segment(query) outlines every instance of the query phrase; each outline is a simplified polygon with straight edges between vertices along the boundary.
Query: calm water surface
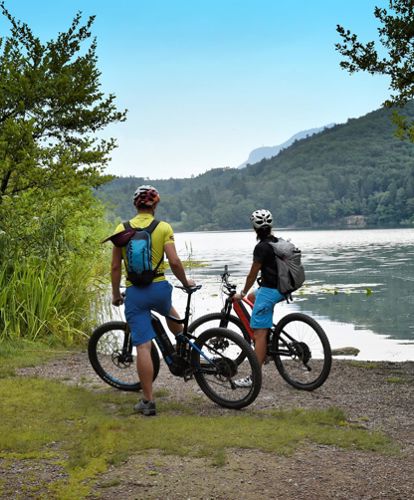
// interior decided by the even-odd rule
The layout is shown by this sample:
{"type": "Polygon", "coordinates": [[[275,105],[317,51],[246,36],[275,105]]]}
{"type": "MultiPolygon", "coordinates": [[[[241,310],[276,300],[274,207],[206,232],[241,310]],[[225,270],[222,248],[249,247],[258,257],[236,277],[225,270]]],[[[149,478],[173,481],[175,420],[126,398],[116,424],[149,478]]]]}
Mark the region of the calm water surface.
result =
{"type": "MultiPolygon", "coordinates": [[[[276,235],[291,239],[302,250],[307,279],[306,286],[301,293],[296,292],[294,304],[278,304],[275,310],[275,320],[290,312],[303,311],[315,317],[322,325],[327,333],[333,347],[353,346],[361,350],[356,359],[375,360],[414,360],[414,229],[389,229],[381,230],[301,231],[276,230],[276,235]]],[[[227,263],[234,282],[241,286],[251,265],[253,248],[256,242],[253,231],[225,232],[176,233],[176,245],[182,259],[187,259],[191,253],[191,259],[206,261],[207,267],[193,268],[190,274],[198,282],[203,284],[203,288],[194,295],[193,318],[219,310],[222,306],[223,300],[220,291],[220,274],[227,263]]],[[[174,302],[181,312],[184,307],[184,294],[177,290],[174,294],[174,302]]]]}

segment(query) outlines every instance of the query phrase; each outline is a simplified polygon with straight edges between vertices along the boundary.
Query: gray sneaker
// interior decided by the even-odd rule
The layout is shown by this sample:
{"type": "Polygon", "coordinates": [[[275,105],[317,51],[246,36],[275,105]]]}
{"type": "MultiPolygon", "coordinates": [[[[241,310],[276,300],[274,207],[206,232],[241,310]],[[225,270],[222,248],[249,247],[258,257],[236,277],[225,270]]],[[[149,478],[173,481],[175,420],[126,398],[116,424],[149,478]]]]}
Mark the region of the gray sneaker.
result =
{"type": "Polygon", "coordinates": [[[134,406],[134,410],[139,413],[141,413],[145,416],[155,416],[156,414],[156,406],[154,401],[147,401],[141,400],[135,405],[134,406]]]}
{"type": "Polygon", "coordinates": [[[234,381],[234,385],[239,388],[246,388],[251,387],[253,383],[252,382],[251,376],[250,375],[240,379],[234,381]]]}

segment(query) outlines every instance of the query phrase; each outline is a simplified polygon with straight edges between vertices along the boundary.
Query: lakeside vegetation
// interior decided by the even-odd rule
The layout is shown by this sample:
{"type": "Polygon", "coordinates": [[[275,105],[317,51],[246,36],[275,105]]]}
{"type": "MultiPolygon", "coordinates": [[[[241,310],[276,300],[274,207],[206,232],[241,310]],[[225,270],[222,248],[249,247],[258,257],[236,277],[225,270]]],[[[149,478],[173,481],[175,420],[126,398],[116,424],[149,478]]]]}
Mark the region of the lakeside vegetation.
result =
{"type": "Polygon", "coordinates": [[[106,231],[103,208],[86,191],[82,199],[82,209],[78,206],[79,198],[66,198],[53,201],[47,210],[42,210],[38,197],[35,204],[32,195],[22,195],[12,211],[3,212],[2,220],[4,231],[0,236],[0,247],[2,255],[0,274],[0,340],[10,340],[49,341],[56,344],[70,345],[85,339],[95,315],[99,310],[102,295],[101,290],[108,281],[108,249],[98,243],[106,231]],[[33,205],[43,213],[43,217],[30,216],[33,205]]]}
{"type": "Polygon", "coordinates": [[[112,178],[103,174],[105,166],[115,145],[114,139],[100,140],[95,133],[111,123],[125,120],[125,112],[116,111],[113,95],[105,96],[100,90],[100,74],[97,68],[96,41],[90,39],[94,16],[83,23],[81,14],[76,15],[67,31],[59,33],[55,39],[44,43],[36,36],[28,25],[14,18],[1,1],[0,9],[10,28],[9,36],[2,38],[0,46],[1,83],[0,92],[0,342],[26,340],[68,345],[82,341],[99,306],[101,277],[108,275],[106,250],[98,243],[107,232],[104,207],[92,194],[92,189],[112,178]]]}

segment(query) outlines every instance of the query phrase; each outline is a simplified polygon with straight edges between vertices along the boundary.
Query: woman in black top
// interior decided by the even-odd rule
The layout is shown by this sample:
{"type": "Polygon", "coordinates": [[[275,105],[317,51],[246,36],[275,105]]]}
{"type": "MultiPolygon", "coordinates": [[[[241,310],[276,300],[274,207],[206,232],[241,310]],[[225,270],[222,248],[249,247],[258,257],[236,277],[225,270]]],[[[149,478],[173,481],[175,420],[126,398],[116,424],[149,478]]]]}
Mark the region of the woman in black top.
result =
{"type": "MultiPolygon", "coordinates": [[[[267,347],[267,334],[273,323],[273,313],[275,304],[286,298],[277,290],[277,270],[274,252],[269,242],[277,242],[278,240],[272,233],[272,226],[273,220],[271,212],[265,209],[261,209],[253,212],[250,219],[255,230],[259,241],[255,247],[253,253],[253,262],[242,291],[234,296],[234,300],[239,300],[247,294],[256,281],[259,271],[261,272],[260,288],[257,291],[251,318],[250,325],[254,331],[255,341],[255,352],[261,366],[265,362],[267,347]]],[[[236,381],[236,385],[241,386],[251,385],[251,381],[247,378],[236,381]]]]}

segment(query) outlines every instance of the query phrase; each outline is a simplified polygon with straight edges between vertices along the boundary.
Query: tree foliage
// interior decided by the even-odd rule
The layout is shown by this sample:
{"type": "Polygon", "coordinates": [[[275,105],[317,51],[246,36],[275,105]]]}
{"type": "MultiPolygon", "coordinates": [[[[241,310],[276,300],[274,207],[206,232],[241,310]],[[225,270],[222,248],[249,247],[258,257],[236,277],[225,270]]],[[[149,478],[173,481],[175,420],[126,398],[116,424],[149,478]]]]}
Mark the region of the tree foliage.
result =
{"type": "Polygon", "coordinates": [[[100,284],[108,275],[109,263],[105,259],[105,248],[98,243],[108,231],[102,205],[93,195],[92,189],[113,178],[104,174],[104,168],[115,145],[114,139],[102,140],[96,134],[110,123],[125,120],[126,112],[116,111],[114,95],[105,96],[100,89],[100,73],[97,68],[96,41],[90,40],[93,17],[82,23],[81,14],[77,14],[66,32],[59,33],[55,39],[44,43],[34,34],[28,25],[15,19],[1,1],[0,9],[10,24],[10,35],[0,40],[0,312],[0,340],[21,338],[51,340],[67,344],[84,339],[89,320],[100,311],[100,284]]]}
{"type": "MultiPolygon", "coordinates": [[[[389,12],[385,8],[375,7],[374,15],[381,25],[378,29],[378,41],[373,41],[361,43],[357,35],[339,25],[337,27],[337,31],[342,39],[342,43],[338,43],[334,46],[346,59],[340,62],[340,66],[351,74],[360,71],[365,71],[373,75],[377,74],[389,76],[391,96],[383,104],[389,107],[394,106],[402,106],[414,97],[414,0],[389,0],[389,12]],[[378,48],[378,42],[383,46],[378,48]]],[[[394,120],[398,127],[398,135],[402,138],[407,138],[414,142],[414,123],[395,111],[394,120]]]]}
{"type": "Polygon", "coordinates": [[[81,12],[75,16],[68,30],[57,35],[56,39],[44,43],[34,34],[29,26],[13,17],[2,2],[0,6],[3,14],[10,24],[10,35],[0,39],[0,203],[8,196],[35,189],[48,190],[51,196],[57,190],[63,190],[64,194],[76,193],[79,186],[97,186],[109,179],[101,174],[109,158],[109,154],[116,145],[114,139],[103,140],[96,137],[96,133],[112,122],[125,120],[126,112],[116,110],[114,94],[106,96],[100,89],[100,73],[97,67],[96,40],[92,39],[86,47],[94,20],[93,15],[83,24],[81,12]]]}

